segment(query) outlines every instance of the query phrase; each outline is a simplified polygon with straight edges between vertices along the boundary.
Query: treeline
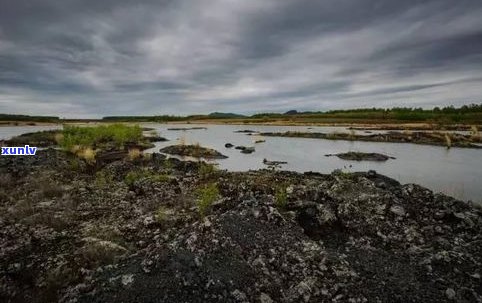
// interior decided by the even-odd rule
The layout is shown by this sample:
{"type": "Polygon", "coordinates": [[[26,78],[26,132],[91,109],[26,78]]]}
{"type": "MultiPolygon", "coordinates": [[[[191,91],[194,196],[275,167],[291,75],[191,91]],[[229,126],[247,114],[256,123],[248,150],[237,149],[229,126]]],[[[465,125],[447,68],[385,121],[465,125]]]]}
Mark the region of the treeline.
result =
{"type": "MultiPolygon", "coordinates": [[[[260,113],[249,116],[245,116],[232,113],[224,113],[216,112],[206,115],[196,115],[182,116],[166,115],[144,116],[107,116],[99,120],[88,119],[83,121],[128,122],[155,122],[162,123],[166,122],[206,120],[219,119],[234,120],[242,122],[300,121],[301,122],[376,122],[426,122],[443,124],[458,123],[482,124],[482,104],[472,104],[459,107],[450,106],[444,107],[436,107],[429,109],[406,107],[382,108],[368,108],[337,110],[333,110],[324,112],[318,111],[311,111],[299,112],[295,110],[291,110],[285,113],[260,113]]],[[[77,120],[67,119],[61,119],[51,116],[38,116],[18,115],[0,114],[0,121],[55,122],[53,123],[66,122],[74,122],[77,120]]]]}
{"type": "Polygon", "coordinates": [[[367,108],[340,110],[334,110],[323,112],[299,112],[292,110],[283,114],[277,113],[263,113],[250,116],[253,118],[260,119],[264,121],[282,120],[301,121],[330,121],[339,122],[343,121],[350,122],[361,122],[365,121],[376,122],[395,122],[399,121],[422,122],[427,122],[444,124],[449,123],[471,123],[482,124],[482,104],[471,104],[462,106],[457,108],[453,106],[441,107],[436,107],[432,109],[414,108],[408,107],[380,108],[367,108]]]}
{"type": "Polygon", "coordinates": [[[5,114],[0,114],[0,121],[11,121],[32,122],[51,122],[55,123],[60,121],[60,117],[50,116],[33,116],[25,115],[5,114]]]}
{"type": "Polygon", "coordinates": [[[187,117],[179,116],[163,115],[160,115],[156,116],[107,116],[102,118],[103,121],[110,122],[163,122],[180,121],[184,121],[188,118],[187,117]]]}
{"type": "Polygon", "coordinates": [[[429,109],[406,107],[396,107],[388,109],[382,108],[365,108],[357,109],[339,110],[335,110],[324,112],[328,114],[337,113],[362,112],[399,112],[422,113],[478,113],[482,112],[482,104],[471,104],[469,105],[464,105],[458,108],[453,106],[449,106],[441,108],[439,107],[434,107],[433,109],[429,109]]]}
{"type": "Polygon", "coordinates": [[[108,116],[103,118],[102,120],[107,121],[111,121],[120,122],[124,121],[133,122],[159,122],[182,121],[210,119],[230,119],[243,118],[247,117],[242,115],[231,113],[225,113],[216,112],[206,115],[200,115],[178,116],[167,115],[151,116],[108,116]]]}

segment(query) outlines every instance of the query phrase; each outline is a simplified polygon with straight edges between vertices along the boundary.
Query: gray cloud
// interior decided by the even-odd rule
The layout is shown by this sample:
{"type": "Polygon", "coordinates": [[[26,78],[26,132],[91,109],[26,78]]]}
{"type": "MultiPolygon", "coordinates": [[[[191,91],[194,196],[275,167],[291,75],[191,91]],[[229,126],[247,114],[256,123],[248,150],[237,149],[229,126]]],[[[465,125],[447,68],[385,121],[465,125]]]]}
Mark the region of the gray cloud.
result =
{"type": "Polygon", "coordinates": [[[212,0],[186,1],[76,0],[54,1],[3,0],[0,6],[0,112],[92,117],[108,115],[207,113],[213,111],[251,113],[260,111],[315,110],[372,106],[429,106],[480,102],[482,95],[482,2],[475,0],[458,1],[442,0],[427,1],[333,0],[320,1],[304,0],[212,0]]]}

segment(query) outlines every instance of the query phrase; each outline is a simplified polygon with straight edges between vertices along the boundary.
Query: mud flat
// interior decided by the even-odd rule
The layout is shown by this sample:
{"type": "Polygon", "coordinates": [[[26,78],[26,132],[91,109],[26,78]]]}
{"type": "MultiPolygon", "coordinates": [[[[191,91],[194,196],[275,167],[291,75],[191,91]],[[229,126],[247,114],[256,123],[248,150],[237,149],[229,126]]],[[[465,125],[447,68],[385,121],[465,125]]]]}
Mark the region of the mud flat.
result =
{"type": "Polygon", "coordinates": [[[431,132],[399,132],[393,131],[383,134],[360,135],[348,133],[328,133],[306,132],[297,132],[289,131],[287,132],[266,132],[259,134],[263,136],[285,137],[306,138],[318,139],[337,140],[362,141],[377,142],[411,143],[417,144],[453,147],[478,148],[482,148],[481,144],[482,140],[481,136],[465,135],[455,133],[431,132]]]}
{"type": "Polygon", "coordinates": [[[181,128],[169,128],[166,130],[173,131],[179,131],[196,130],[205,130],[208,128],[206,127],[183,127],[181,128]]]}
{"type": "Polygon", "coordinates": [[[228,157],[213,149],[203,147],[196,145],[171,145],[160,149],[160,152],[173,155],[183,156],[187,156],[199,158],[212,159],[224,159],[228,157]]]}
{"type": "Polygon", "coordinates": [[[94,167],[74,155],[58,150],[40,150],[35,157],[0,157],[0,297],[2,302],[326,302],[479,302],[482,298],[481,277],[482,261],[482,214],[479,208],[413,184],[404,185],[376,173],[334,173],[330,174],[282,172],[262,170],[238,173],[207,169],[207,164],[169,159],[157,153],[133,161],[126,158],[108,161],[94,167]]]}
{"type": "Polygon", "coordinates": [[[258,133],[258,131],[251,130],[247,129],[243,130],[238,130],[233,132],[236,133],[242,133],[251,134],[258,133]]]}

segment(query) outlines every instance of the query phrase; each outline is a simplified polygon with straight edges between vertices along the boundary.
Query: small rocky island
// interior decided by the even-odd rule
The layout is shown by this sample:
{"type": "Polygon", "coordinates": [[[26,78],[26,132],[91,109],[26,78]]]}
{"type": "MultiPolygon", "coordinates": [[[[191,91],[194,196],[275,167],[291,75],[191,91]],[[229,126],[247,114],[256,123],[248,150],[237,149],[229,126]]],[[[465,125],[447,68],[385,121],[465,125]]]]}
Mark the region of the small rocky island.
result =
{"type": "Polygon", "coordinates": [[[162,153],[180,156],[188,156],[197,158],[212,159],[224,159],[228,158],[228,157],[213,149],[199,146],[200,145],[185,145],[179,144],[181,145],[173,145],[165,147],[159,150],[162,153]]]}
{"type": "Polygon", "coordinates": [[[452,147],[473,148],[482,148],[482,137],[478,135],[477,136],[464,134],[444,132],[406,131],[407,132],[393,131],[389,131],[385,133],[379,133],[363,135],[352,133],[341,133],[336,132],[332,133],[308,132],[289,131],[285,132],[264,132],[259,134],[263,136],[295,138],[307,138],[314,139],[337,140],[356,141],[379,142],[406,143],[443,146],[448,148],[452,147]]]}
{"type": "Polygon", "coordinates": [[[363,161],[377,161],[381,162],[386,161],[390,159],[395,159],[397,158],[378,153],[374,153],[354,152],[349,152],[345,153],[331,154],[324,155],[328,157],[335,156],[339,158],[344,160],[363,161]]]}

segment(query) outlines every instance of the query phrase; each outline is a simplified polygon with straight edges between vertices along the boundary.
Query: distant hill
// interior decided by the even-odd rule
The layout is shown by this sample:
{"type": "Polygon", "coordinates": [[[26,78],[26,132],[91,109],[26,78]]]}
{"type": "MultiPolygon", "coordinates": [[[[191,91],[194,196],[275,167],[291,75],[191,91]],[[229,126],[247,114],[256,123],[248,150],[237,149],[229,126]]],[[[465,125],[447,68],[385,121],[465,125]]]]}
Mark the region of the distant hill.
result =
{"type": "Polygon", "coordinates": [[[240,118],[247,117],[239,114],[231,113],[213,112],[208,115],[208,117],[213,118],[240,118]]]}
{"type": "Polygon", "coordinates": [[[286,115],[294,115],[298,114],[298,111],[296,110],[290,110],[284,113],[286,115]]]}

